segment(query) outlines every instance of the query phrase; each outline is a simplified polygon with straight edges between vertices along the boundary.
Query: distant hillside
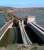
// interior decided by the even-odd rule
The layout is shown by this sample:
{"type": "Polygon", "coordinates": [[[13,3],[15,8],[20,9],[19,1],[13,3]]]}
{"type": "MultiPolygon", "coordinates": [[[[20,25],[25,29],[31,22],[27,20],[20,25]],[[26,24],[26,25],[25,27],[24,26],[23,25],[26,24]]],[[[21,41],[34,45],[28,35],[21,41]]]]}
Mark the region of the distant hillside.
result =
{"type": "Polygon", "coordinates": [[[12,12],[13,14],[18,13],[39,13],[37,14],[41,13],[39,14],[44,14],[44,8],[20,8],[8,7],[0,6],[0,11],[2,11],[3,9],[3,11],[12,12]],[[9,11],[9,10],[10,10],[11,11],[9,11]]]}
{"type": "Polygon", "coordinates": [[[8,7],[0,6],[0,12],[4,13],[2,12],[8,13],[13,12],[14,8],[10,7],[8,7]]]}
{"type": "Polygon", "coordinates": [[[29,13],[44,13],[44,8],[16,8],[16,12],[20,12],[24,13],[28,12],[29,13]]]}

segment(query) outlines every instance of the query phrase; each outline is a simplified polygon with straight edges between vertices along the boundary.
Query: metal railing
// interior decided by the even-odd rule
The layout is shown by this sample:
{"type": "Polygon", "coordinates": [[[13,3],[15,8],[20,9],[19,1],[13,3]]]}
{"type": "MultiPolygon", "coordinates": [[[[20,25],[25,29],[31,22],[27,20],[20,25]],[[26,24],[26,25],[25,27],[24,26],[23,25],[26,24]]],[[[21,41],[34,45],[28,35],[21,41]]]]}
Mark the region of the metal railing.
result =
{"type": "Polygon", "coordinates": [[[32,22],[28,23],[28,27],[30,27],[35,33],[39,38],[40,36],[40,38],[44,43],[44,33],[43,28],[34,23],[30,23],[32,22]]]}
{"type": "Polygon", "coordinates": [[[44,28],[39,25],[35,23],[31,23],[33,24],[37,27],[42,31],[44,32],[44,28]]]}
{"type": "Polygon", "coordinates": [[[19,25],[21,32],[22,37],[24,44],[31,45],[32,43],[29,38],[26,32],[25,31],[23,20],[21,22],[19,19],[19,25]]]}

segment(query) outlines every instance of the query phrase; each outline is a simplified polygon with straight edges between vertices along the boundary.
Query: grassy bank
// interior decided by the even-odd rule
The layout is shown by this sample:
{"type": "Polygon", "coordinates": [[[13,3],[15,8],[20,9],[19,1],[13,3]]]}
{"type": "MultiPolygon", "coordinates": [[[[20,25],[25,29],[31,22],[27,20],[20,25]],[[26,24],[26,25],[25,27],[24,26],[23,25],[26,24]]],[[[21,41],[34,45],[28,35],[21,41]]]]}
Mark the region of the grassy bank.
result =
{"type": "Polygon", "coordinates": [[[6,46],[13,43],[14,39],[15,39],[14,34],[15,36],[15,29],[13,28],[12,28],[8,29],[8,30],[5,34],[1,41],[0,42],[0,46],[6,46]]]}

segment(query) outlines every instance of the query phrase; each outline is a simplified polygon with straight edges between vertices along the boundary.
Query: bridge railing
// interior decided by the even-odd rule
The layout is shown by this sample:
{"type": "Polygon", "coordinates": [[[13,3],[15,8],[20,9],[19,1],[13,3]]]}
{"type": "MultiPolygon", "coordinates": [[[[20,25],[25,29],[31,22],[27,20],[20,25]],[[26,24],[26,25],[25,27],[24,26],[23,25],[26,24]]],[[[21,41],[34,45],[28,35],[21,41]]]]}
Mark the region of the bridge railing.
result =
{"type": "Polygon", "coordinates": [[[39,25],[35,23],[31,23],[33,24],[37,27],[44,32],[44,28],[39,25]]]}
{"type": "Polygon", "coordinates": [[[38,37],[40,37],[43,42],[44,42],[44,33],[43,28],[42,28],[39,26],[35,24],[30,22],[29,24],[28,22],[28,25],[35,33],[38,37]]]}
{"type": "Polygon", "coordinates": [[[25,27],[23,19],[22,21],[23,31],[24,31],[27,41],[27,43],[31,45],[32,43],[25,30],[25,27]]]}
{"type": "Polygon", "coordinates": [[[27,35],[27,33],[25,32],[23,20],[22,22],[20,21],[19,20],[19,25],[21,32],[22,37],[24,44],[31,45],[32,43],[27,35]]]}
{"type": "Polygon", "coordinates": [[[0,30],[0,41],[1,39],[2,33],[4,36],[5,32],[5,31],[12,22],[12,20],[8,20],[10,21],[6,23],[0,30]]]}

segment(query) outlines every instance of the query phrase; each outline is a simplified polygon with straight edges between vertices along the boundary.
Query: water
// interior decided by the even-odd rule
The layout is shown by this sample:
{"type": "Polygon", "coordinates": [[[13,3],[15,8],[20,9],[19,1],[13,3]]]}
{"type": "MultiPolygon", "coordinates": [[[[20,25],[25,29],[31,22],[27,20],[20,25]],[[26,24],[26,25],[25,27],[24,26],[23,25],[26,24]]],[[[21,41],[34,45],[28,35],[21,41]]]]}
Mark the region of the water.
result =
{"type": "MultiPolygon", "coordinates": [[[[39,25],[43,27],[44,29],[44,13],[33,13],[35,12],[31,13],[25,12],[26,13],[20,12],[15,14],[17,15],[15,16],[23,16],[21,17],[30,16],[35,16],[36,20],[35,22],[39,25]]],[[[5,14],[0,14],[0,29],[5,23],[5,14]]]]}
{"type": "Polygon", "coordinates": [[[5,14],[1,13],[0,14],[0,29],[5,23],[5,14]]]}
{"type": "Polygon", "coordinates": [[[25,12],[25,13],[20,12],[15,14],[17,15],[15,16],[23,16],[21,17],[30,16],[35,16],[36,20],[35,22],[39,25],[43,27],[44,29],[44,13],[36,13],[32,12],[34,13],[29,13],[25,12]]]}

